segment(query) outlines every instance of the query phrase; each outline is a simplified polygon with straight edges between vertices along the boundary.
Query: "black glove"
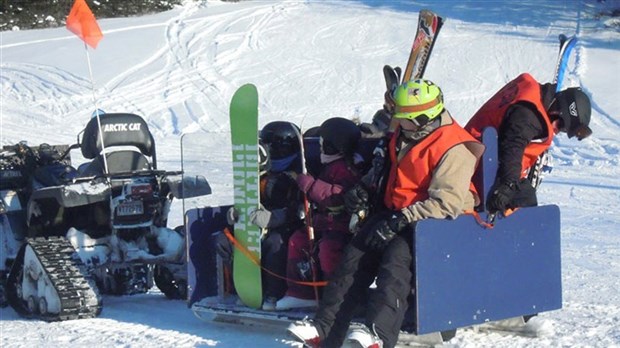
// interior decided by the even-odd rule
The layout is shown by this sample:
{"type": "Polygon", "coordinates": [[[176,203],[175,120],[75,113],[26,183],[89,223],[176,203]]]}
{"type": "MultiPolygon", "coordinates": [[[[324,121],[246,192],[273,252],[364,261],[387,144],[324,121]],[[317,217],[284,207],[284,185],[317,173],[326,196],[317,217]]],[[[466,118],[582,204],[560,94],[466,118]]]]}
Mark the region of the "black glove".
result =
{"type": "Polygon", "coordinates": [[[368,204],[369,196],[367,191],[360,185],[355,185],[354,187],[345,193],[343,198],[344,200],[345,207],[348,213],[355,214],[361,211],[368,211],[368,204]]]}
{"type": "Polygon", "coordinates": [[[367,238],[366,243],[370,248],[374,249],[381,250],[387,246],[391,240],[409,224],[405,216],[400,212],[396,212],[389,218],[380,220],[372,227],[367,238]]]}
{"type": "Polygon", "coordinates": [[[496,182],[491,189],[491,192],[487,198],[486,205],[487,211],[492,214],[499,212],[504,212],[508,206],[511,202],[517,190],[517,184],[514,182],[496,182]]]}

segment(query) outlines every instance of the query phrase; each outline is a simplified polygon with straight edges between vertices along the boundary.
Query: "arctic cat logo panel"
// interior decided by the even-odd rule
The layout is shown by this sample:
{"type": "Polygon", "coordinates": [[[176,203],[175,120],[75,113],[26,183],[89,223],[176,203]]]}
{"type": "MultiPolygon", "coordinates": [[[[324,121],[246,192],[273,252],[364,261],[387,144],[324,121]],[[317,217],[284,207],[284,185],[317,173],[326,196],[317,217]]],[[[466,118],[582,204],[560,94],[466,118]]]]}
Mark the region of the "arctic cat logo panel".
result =
{"type": "Polygon", "coordinates": [[[103,132],[116,132],[141,131],[141,124],[139,123],[115,123],[113,124],[108,124],[102,125],[103,129],[103,132]]]}

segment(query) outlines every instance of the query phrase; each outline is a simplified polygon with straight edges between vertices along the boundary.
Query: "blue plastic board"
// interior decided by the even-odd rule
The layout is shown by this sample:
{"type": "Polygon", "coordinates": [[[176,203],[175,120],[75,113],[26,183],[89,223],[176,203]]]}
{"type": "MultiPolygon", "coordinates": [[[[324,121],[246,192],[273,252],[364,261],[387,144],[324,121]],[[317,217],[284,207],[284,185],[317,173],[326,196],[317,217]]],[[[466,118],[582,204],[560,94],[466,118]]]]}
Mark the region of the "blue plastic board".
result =
{"type": "Polygon", "coordinates": [[[497,220],[494,228],[486,229],[477,224],[473,216],[465,215],[453,220],[423,220],[416,225],[414,249],[416,277],[417,333],[421,334],[452,329],[512,317],[537,313],[561,308],[562,297],[561,290],[560,213],[556,205],[520,209],[509,217],[497,220]]]}
{"type": "Polygon", "coordinates": [[[482,141],[485,146],[485,150],[480,161],[481,169],[477,173],[483,173],[482,184],[483,185],[482,190],[478,192],[479,196],[483,198],[482,202],[486,202],[486,199],[495,180],[498,167],[498,143],[497,141],[498,137],[496,129],[491,127],[488,127],[483,130],[482,141]]]}
{"type": "Polygon", "coordinates": [[[188,210],[185,215],[186,227],[189,236],[188,243],[189,256],[188,260],[188,283],[189,305],[205,297],[218,295],[218,282],[217,255],[215,251],[215,241],[212,235],[227,226],[232,230],[232,226],[227,225],[226,217],[226,213],[231,206],[210,207],[188,210]]]}

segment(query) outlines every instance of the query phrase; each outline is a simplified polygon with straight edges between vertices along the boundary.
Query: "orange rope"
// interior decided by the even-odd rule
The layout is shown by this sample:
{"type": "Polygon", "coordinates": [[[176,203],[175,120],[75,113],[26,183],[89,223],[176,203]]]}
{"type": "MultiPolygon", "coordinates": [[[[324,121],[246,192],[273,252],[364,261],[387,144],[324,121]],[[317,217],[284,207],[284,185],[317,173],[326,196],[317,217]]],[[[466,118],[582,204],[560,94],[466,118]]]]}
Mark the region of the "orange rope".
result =
{"type": "MultiPolygon", "coordinates": [[[[487,229],[491,229],[494,228],[494,223],[492,222],[485,221],[479,214],[479,213],[473,210],[466,210],[463,214],[471,215],[475,218],[476,222],[481,226],[487,229]]],[[[503,214],[504,217],[507,217],[511,215],[518,210],[518,208],[515,208],[511,209],[506,209],[503,214]]]]}
{"type": "Polygon", "coordinates": [[[463,214],[472,215],[478,224],[483,227],[487,229],[491,229],[494,227],[494,223],[490,223],[482,219],[478,212],[477,212],[473,210],[467,210],[463,212],[465,213],[463,214]]]}
{"type": "Polygon", "coordinates": [[[261,266],[260,262],[245,246],[238,242],[231,232],[229,227],[224,228],[224,233],[234,246],[237,248],[256,265],[264,271],[269,274],[275,277],[291,282],[302,285],[317,287],[318,286],[326,286],[328,281],[314,281],[310,282],[293,280],[273,272],[261,266]]]}
{"type": "Polygon", "coordinates": [[[225,294],[232,294],[233,292],[233,286],[232,282],[231,271],[229,265],[223,265],[224,281],[224,290],[225,294]]]}

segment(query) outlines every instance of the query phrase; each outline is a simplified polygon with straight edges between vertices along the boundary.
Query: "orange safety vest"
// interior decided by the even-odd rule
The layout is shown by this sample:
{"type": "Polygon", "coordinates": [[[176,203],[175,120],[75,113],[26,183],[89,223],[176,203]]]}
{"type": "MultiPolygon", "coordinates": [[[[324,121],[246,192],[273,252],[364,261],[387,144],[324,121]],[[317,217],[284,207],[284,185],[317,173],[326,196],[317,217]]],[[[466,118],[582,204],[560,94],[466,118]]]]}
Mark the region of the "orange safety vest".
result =
{"type": "MultiPolygon", "coordinates": [[[[429,198],[428,190],[432,178],[432,174],[445,153],[454,146],[467,142],[480,143],[453,120],[451,124],[440,126],[408,151],[406,155],[398,162],[397,158],[396,143],[400,129],[396,130],[390,141],[389,148],[389,153],[392,164],[384,198],[384,202],[387,207],[394,210],[400,210],[415,203],[429,198]]],[[[478,195],[472,183],[470,189],[474,195],[478,195]]]]}
{"type": "Polygon", "coordinates": [[[476,138],[481,139],[484,128],[488,127],[492,127],[498,130],[510,106],[520,102],[526,102],[533,105],[543,117],[548,136],[540,142],[530,142],[524,150],[524,155],[522,161],[521,174],[521,178],[525,177],[529,168],[533,166],[541,154],[551,145],[554,133],[548,114],[542,103],[542,99],[540,86],[536,80],[529,74],[523,73],[506,85],[500,90],[477,111],[464,128],[476,138]]]}

